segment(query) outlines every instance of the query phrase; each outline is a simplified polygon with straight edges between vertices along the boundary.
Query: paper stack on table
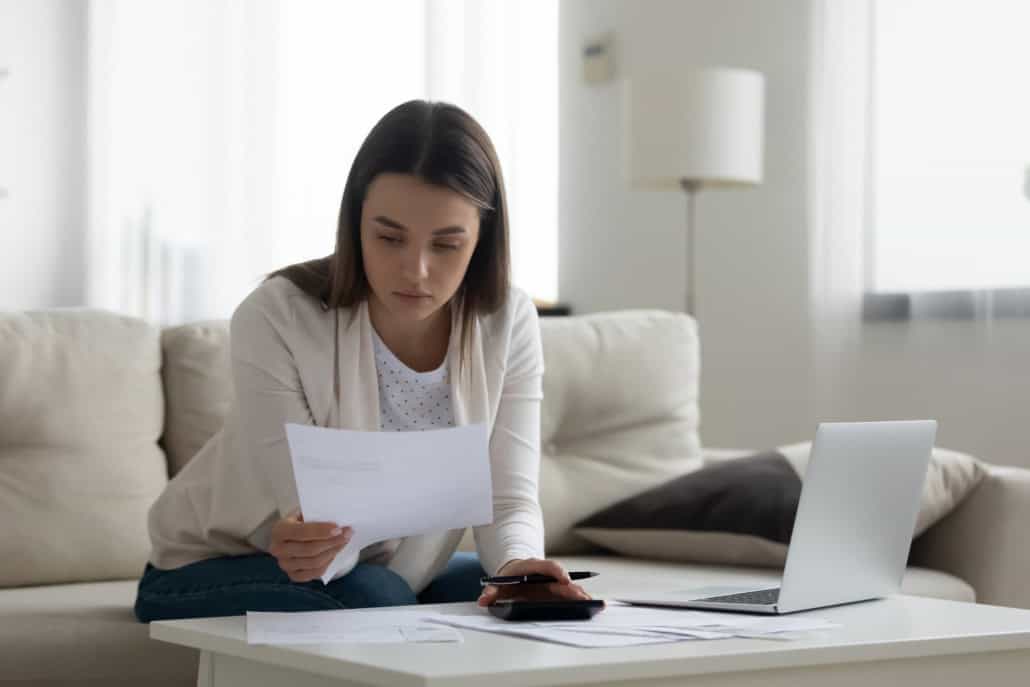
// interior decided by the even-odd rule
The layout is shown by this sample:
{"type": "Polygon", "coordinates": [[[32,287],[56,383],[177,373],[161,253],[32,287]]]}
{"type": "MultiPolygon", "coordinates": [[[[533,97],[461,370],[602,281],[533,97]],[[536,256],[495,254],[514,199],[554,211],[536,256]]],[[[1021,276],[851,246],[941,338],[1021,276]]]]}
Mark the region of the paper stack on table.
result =
{"type": "Polygon", "coordinates": [[[835,628],[839,625],[804,616],[758,616],[629,606],[614,602],[591,620],[573,621],[511,622],[495,618],[479,608],[464,608],[453,610],[424,610],[412,607],[281,613],[247,612],[247,644],[299,644],[345,642],[366,643],[459,642],[463,639],[457,628],[504,634],[581,647],[617,647],[702,639],[741,637],[783,640],[796,638],[807,632],[835,628]]]}
{"type": "Polygon", "coordinates": [[[740,637],[784,640],[797,638],[801,633],[834,628],[839,626],[815,618],[798,616],[762,616],[642,607],[609,602],[605,610],[587,621],[560,621],[510,622],[480,613],[443,613],[426,619],[432,622],[462,628],[531,638],[582,647],[612,647],[671,642],[692,639],[717,639],[740,637]]]}
{"type": "Polygon", "coordinates": [[[462,635],[455,628],[428,622],[434,614],[423,611],[354,609],[305,612],[246,612],[247,644],[300,644],[346,642],[359,643],[462,642],[462,635]]]}

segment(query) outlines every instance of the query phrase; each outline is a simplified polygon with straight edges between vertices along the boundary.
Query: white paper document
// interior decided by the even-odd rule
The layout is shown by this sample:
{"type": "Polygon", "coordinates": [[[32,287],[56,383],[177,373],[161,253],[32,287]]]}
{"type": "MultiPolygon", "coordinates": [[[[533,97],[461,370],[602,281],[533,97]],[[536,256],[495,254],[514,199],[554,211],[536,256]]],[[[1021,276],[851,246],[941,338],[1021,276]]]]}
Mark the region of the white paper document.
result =
{"type": "Polygon", "coordinates": [[[609,603],[606,609],[589,620],[573,621],[510,622],[487,615],[454,614],[442,613],[426,620],[455,627],[531,638],[582,647],[616,647],[679,641],[691,639],[719,639],[737,637],[772,639],[795,639],[807,632],[834,628],[838,625],[810,617],[776,617],[639,607],[609,603]]]}
{"type": "Polygon", "coordinates": [[[328,567],[321,579],[327,584],[335,574],[357,560],[360,549],[372,543],[430,532],[488,524],[493,520],[493,510],[487,427],[482,424],[419,432],[366,432],[324,428],[288,423],[286,429],[301,509],[305,521],[328,521],[353,528],[352,538],[328,567]]]}
{"type": "MultiPolygon", "coordinates": [[[[608,648],[679,641],[684,638],[640,631],[625,631],[621,632],[580,630],[561,627],[548,627],[541,623],[522,621],[506,621],[492,617],[475,617],[461,616],[448,618],[441,617],[432,620],[432,622],[450,626],[521,637],[586,648],[608,648]]],[[[592,621],[580,621],[586,623],[592,621]]]]}
{"type": "MultiPolygon", "coordinates": [[[[776,616],[689,610],[684,609],[637,606],[608,601],[605,610],[595,616],[588,622],[594,627],[622,628],[627,627],[650,627],[698,629],[717,631],[727,630],[766,633],[790,631],[808,631],[834,628],[838,625],[807,616],[776,616]]],[[[547,621],[547,625],[570,625],[580,621],[547,621]]]]}
{"type": "Polygon", "coordinates": [[[434,614],[421,611],[373,610],[359,609],[304,612],[268,613],[247,611],[246,626],[248,644],[310,644],[346,642],[357,643],[395,643],[462,642],[462,636],[455,628],[426,621],[434,614]]]}
{"type": "Polygon", "coordinates": [[[586,648],[608,648],[682,641],[739,637],[784,640],[801,638],[808,632],[840,627],[812,617],[774,617],[623,606],[615,603],[588,621],[509,622],[488,615],[484,609],[457,609],[453,612],[436,610],[365,609],[280,613],[247,612],[247,644],[297,644],[345,642],[370,643],[459,642],[463,639],[456,627],[528,638],[586,648]]]}

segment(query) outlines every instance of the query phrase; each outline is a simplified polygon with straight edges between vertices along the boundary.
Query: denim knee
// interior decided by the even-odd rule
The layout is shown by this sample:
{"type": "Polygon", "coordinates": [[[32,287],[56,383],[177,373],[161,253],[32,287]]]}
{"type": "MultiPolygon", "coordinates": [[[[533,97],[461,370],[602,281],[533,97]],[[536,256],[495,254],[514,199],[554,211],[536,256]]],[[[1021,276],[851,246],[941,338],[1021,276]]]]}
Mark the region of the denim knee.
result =
{"type": "Polygon", "coordinates": [[[325,591],[348,608],[360,608],[417,604],[416,596],[404,578],[382,564],[358,563],[351,571],[342,577],[332,581],[325,587],[325,591]]]}
{"type": "Polygon", "coordinates": [[[265,555],[209,559],[171,570],[156,569],[148,564],[139,584],[133,611],[140,622],[168,619],[242,615],[249,611],[310,611],[339,609],[345,606],[327,593],[321,582],[292,583],[272,557],[265,555]]]}
{"type": "Polygon", "coordinates": [[[452,557],[445,568],[418,596],[419,602],[428,604],[473,601],[478,598],[482,590],[480,579],[487,574],[482,568],[477,555],[470,552],[456,552],[452,557]]]}

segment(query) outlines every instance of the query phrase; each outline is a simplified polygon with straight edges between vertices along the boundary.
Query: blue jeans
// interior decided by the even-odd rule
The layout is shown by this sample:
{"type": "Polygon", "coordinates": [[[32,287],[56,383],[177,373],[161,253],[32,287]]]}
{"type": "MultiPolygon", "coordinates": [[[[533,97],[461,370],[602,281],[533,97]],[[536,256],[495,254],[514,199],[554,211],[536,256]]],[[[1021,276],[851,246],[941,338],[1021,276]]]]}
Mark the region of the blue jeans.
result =
{"type": "Polygon", "coordinates": [[[301,583],[291,581],[272,555],[265,554],[207,559],[171,570],[161,570],[147,564],[139,584],[134,610],[139,621],[236,615],[242,615],[249,611],[305,611],[477,600],[480,593],[480,577],[486,575],[474,553],[458,552],[452,557],[444,571],[417,596],[403,578],[383,565],[360,563],[349,573],[327,584],[317,580],[301,583]]]}

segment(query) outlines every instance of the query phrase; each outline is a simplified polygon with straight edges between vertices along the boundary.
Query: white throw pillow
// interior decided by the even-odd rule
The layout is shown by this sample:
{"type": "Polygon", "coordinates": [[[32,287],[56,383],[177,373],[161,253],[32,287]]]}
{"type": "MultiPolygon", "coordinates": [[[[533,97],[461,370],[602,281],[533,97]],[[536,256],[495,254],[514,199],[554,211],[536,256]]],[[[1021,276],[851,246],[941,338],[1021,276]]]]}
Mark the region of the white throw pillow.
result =
{"type": "MultiPolygon", "coordinates": [[[[914,537],[918,536],[954,509],[980,482],[986,474],[983,464],[973,456],[944,448],[933,447],[915,528],[914,537]]],[[[781,446],[777,449],[791,464],[803,480],[812,447],[811,441],[781,446]]]]}
{"type": "Polygon", "coordinates": [[[695,321],[686,315],[654,310],[636,310],[540,319],[545,367],[541,425],[540,499],[545,525],[547,555],[568,555],[596,550],[595,546],[572,532],[574,522],[631,494],[702,466],[698,429],[699,346],[695,321]]]}

